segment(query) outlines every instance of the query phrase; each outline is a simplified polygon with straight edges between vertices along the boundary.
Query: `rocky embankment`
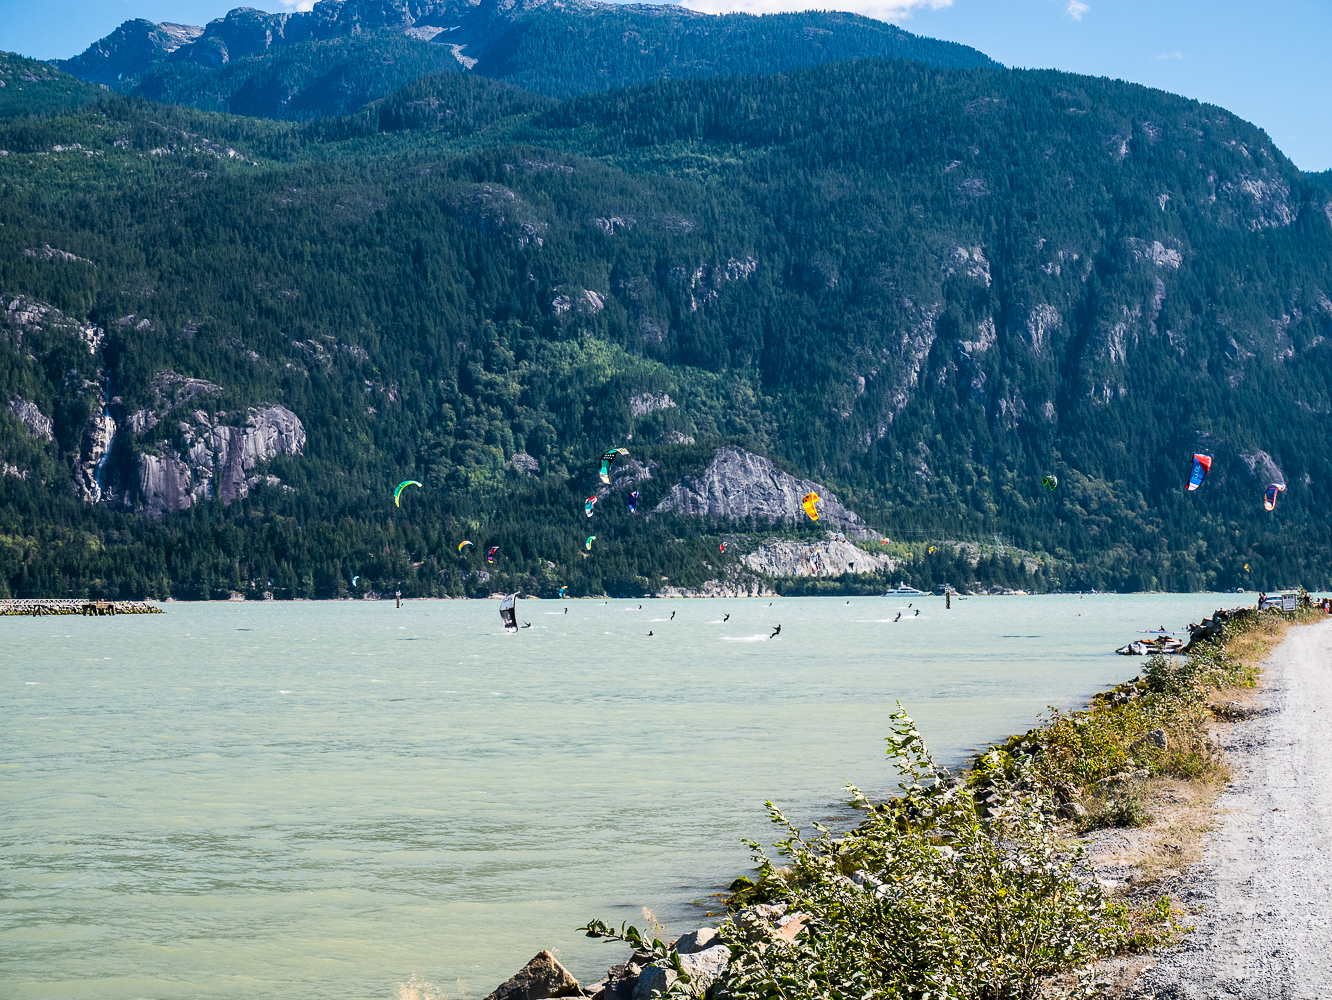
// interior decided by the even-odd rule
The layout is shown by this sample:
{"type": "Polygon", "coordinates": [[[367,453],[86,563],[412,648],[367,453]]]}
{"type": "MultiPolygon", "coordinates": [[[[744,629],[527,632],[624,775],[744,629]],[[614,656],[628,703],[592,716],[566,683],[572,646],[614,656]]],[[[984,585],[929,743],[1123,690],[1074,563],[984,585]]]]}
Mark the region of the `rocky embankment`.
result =
{"type": "Polygon", "coordinates": [[[548,951],[542,951],[510,979],[499,985],[484,1000],[543,1000],[560,997],[579,997],[591,1000],[650,1000],[655,994],[664,994],[679,978],[677,967],[689,977],[690,991],[701,997],[726,969],[733,954],[722,938],[730,934],[751,942],[776,937],[790,942],[803,930],[808,916],[800,913],[788,913],[785,904],[761,904],[739,911],[724,922],[721,930],[704,926],[652,951],[637,947],[626,961],[610,966],[599,980],[584,986],[548,951]]]}

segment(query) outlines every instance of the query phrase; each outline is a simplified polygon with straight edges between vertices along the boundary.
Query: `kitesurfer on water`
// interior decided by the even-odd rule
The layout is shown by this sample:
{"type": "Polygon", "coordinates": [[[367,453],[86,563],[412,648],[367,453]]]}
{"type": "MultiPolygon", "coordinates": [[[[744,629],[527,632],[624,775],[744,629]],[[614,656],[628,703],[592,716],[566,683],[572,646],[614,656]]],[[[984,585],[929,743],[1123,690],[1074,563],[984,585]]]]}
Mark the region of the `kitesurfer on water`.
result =
{"type": "Polygon", "coordinates": [[[728,612],[724,617],[723,621],[725,622],[729,620],[730,616],[728,612]]]}
{"type": "Polygon", "coordinates": [[[671,619],[669,620],[673,620],[677,612],[673,610],[671,613],[671,619]]]}
{"type": "Polygon", "coordinates": [[[522,628],[526,629],[527,628],[531,628],[533,625],[529,622],[525,622],[522,628]]]}
{"type": "Polygon", "coordinates": [[[781,626],[779,623],[774,629],[772,633],[769,637],[770,639],[779,635],[781,631],[781,626]]]}

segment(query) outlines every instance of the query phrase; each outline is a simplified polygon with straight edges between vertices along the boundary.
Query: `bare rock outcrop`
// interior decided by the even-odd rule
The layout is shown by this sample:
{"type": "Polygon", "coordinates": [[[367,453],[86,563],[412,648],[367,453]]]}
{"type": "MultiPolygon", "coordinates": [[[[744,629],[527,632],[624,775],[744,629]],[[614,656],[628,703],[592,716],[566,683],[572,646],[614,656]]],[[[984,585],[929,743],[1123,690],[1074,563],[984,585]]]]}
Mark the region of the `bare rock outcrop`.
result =
{"type": "Polygon", "coordinates": [[[35,404],[16,397],[10,401],[8,408],[11,413],[27,426],[30,432],[35,436],[49,443],[53,438],[53,423],[51,418],[44,415],[35,404]]]}
{"type": "Polygon", "coordinates": [[[138,492],[143,511],[151,516],[160,516],[168,512],[186,509],[196,500],[195,483],[189,466],[177,456],[171,453],[156,455],[147,452],[138,454],[138,492]]]}
{"type": "Polygon", "coordinates": [[[848,509],[822,484],[788,475],[769,460],[736,447],[727,446],[718,449],[712,461],[700,475],[683,479],[655,509],[656,513],[674,512],[699,517],[745,519],[753,517],[771,521],[797,521],[807,518],[800,501],[811,491],[820,494],[819,510],[821,522],[840,529],[848,536],[877,541],[883,537],[868,527],[860,516],[848,509]]]}
{"type": "Polygon", "coordinates": [[[697,588],[689,588],[668,586],[657,590],[653,596],[660,598],[744,598],[766,596],[776,596],[775,592],[764,585],[761,579],[743,571],[732,564],[727,570],[722,578],[709,580],[697,588]]]}
{"type": "Polygon", "coordinates": [[[278,485],[277,477],[252,475],[254,466],[282,455],[301,456],[307,439],[302,423],[291,410],[279,405],[248,408],[243,426],[221,423],[230,416],[224,412],[211,419],[204,411],[194,411],[192,422],[180,422],[179,428],[186,450],[184,456],[162,442],[152,451],[139,452],[137,459],[139,504],[144,513],[154,516],[189,508],[194,502],[216,494],[226,504],[243,497],[260,482],[278,485]]]}
{"type": "Polygon", "coordinates": [[[740,562],[750,569],[769,577],[802,577],[839,576],[845,574],[893,573],[898,569],[898,561],[884,554],[865,551],[849,541],[832,539],[825,542],[805,543],[787,540],[773,540],[740,557],[740,562]]]}
{"type": "Polygon", "coordinates": [[[1286,483],[1283,473],[1266,451],[1258,451],[1252,454],[1237,454],[1234,465],[1235,471],[1245,478],[1263,486],[1272,483],[1286,483]]]}

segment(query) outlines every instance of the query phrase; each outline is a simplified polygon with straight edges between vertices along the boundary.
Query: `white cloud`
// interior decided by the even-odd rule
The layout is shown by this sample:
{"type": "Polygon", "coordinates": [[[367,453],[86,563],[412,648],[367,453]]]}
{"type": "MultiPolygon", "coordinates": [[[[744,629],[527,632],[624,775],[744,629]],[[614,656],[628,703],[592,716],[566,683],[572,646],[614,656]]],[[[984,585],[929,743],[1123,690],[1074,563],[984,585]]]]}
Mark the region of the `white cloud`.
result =
{"type": "Polygon", "coordinates": [[[758,14],[812,10],[836,10],[850,12],[886,21],[898,22],[909,19],[913,10],[919,8],[934,10],[951,7],[955,0],[676,0],[683,6],[692,10],[713,14],[736,12],[758,14]]]}
{"type": "Polygon", "coordinates": [[[1158,61],[1170,59],[1183,59],[1184,55],[1181,50],[1176,49],[1174,52],[1168,52],[1162,53],[1156,57],[1158,61]]]}
{"type": "Polygon", "coordinates": [[[314,5],[315,0],[276,0],[286,11],[306,12],[311,11],[314,5]]]}
{"type": "Polygon", "coordinates": [[[1078,21],[1082,20],[1083,15],[1091,9],[1089,5],[1078,0],[1068,0],[1066,10],[1069,16],[1078,21]]]}

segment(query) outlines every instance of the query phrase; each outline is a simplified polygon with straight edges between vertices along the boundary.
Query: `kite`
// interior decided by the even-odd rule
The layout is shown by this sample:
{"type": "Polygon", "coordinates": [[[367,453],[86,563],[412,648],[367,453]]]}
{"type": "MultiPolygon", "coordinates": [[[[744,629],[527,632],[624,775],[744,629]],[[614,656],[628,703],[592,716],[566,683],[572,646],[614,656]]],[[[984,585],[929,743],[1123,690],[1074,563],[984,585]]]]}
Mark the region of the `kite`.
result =
{"type": "Polygon", "coordinates": [[[486,559],[488,563],[494,563],[499,546],[494,546],[489,549],[486,559]]]}
{"type": "Polygon", "coordinates": [[[502,602],[500,606],[499,613],[506,633],[515,633],[518,629],[516,622],[515,604],[516,598],[516,594],[509,594],[502,602]]]}
{"type": "Polygon", "coordinates": [[[459,544],[457,549],[460,555],[464,547],[468,546],[472,546],[474,544],[469,540],[465,540],[459,544]]]}
{"type": "Polygon", "coordinates": [[[846,537],[844,533],[840,532],[837,532],[834,537],[834,540],[839,541],[846,541],[846,537]]]}
{"type": "Polygon", "coordinates": [[[359,575],[354,575],[351,582],[353,588],[356,586],[359,579],[359,575]]]}
{"type": "Polygon", "coordinates": [[[594,506],[598,499],[595,495],[586,499],[585,504],[585,513],[588,518],[592,517],[594,512],[594,506]]]}
{"type": "Polygon", "coordinates": [[[720,543],[719,551],[724,554],[726,547],[727,543],[724,541],[720,543]]]}
{"type": "Polygon", "coordinates": [[[560,599],[564,599],[568,588],[567,585],[559,588],[558,596],[560,599]]]}
{"type": "Polygon", "coordinates": [[[1277,497],[1279,492],[1285,491],[1286,487],[1284,483],[1272,483],[1266,489],[1264,499],[1264,507],[1266,511],[1271,512],[1275,508],[1277,497]]]}
{"type": "Polygon", "coordinates": [[[811,492],[802,498],[802,505],[804,510],[811,519],[817,521],[819,516],[815,505],[820,499],[817,493],[811,492]]]}
{"type": "Polygon", "coordinates": [[[394,491],[395,505],[400,507],[400,497],[402,493],[407,486],[415,486],[419,488],[423,488],[423,484],[417,481],[411,480],[400,482],[394,491]]]}
{"type": "Polygon", "coordinates": [[[928,549],[928,553],[931,554],[935,551],[935,547],[931,545],[928,549]]]}
{"type": "Polygon", "coordinates": [[[1045,476],[1042,480],[1042,485],[1051,492],[1055,491],[1058,485],[1058,481],[1057,476],[1051,474],[1045,476]]]}
{"type": "Polygon", "coordinates": [[[604,453],[601,459],[600,478],[603,483],[608,485],[611,483],[610,474],[611,465],[617,456],[622,455],[629,455],[628,449],[620,448],[611,448],[604,453]]]}
{"type": "Polygon", "coordinates": [[[639,491],[635,490],[630,494],[629,501],[629,509],[631,514],[636,514],[638,509],[639,491]]]}
{"type": "Polygon", "coordinates": [[[1250,568],[1249,564],[1245,564],[1244,567],[1245,572],[1248,573],[1250,572],[1250,568]]]}
{"type": "Polygon", "coordinates": [[[1193,458],[1193,465],[1187,489],[1193,491],[1199,489],[1203,484],[1211,466],[1212,460],[1211,456],[1194,453],[1193,458]]]}
{"type": "Polygon", "coordinates": [[[596,535],[590,535],[587,539],[585,543],[585,547],[587,551],[591,551],[592,543],[597,537],[596,535]]]}

